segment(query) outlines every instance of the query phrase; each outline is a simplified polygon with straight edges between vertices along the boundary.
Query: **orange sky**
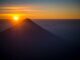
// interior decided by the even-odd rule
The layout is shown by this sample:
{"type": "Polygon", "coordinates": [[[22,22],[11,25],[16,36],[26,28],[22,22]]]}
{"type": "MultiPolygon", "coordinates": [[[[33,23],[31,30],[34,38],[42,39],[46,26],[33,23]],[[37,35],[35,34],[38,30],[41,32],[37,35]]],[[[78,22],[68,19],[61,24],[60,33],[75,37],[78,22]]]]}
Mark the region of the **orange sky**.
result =
{"type": "Polygon", "coordinates": [[[22,6],[5,6],[1,7],[0,16],[1,20],[3,18],[8,18],[8,19],[15,15],[19,15],[21,18],[25,18],[38,19],[80,19],[80,15],[79,8],[77,6],[71,5],[57,5],[56,4],[52,5],[48,6],[50,5],[43,6],[39,6],[38,4],[38,6],[34,5],[35,6],[30,5],[22,6]]]}

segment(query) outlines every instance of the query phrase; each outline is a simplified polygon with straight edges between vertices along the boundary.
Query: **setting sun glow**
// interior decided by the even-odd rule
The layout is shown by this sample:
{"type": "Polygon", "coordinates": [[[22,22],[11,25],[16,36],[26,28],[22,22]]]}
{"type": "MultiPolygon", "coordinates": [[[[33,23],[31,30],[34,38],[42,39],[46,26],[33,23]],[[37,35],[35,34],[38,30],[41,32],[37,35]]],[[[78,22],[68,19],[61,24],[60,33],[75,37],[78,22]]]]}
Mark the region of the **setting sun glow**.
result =
{"type": "Polygon", "coordinates": [[[15,25],[19,26],[21,23],[23,19],[22,15],[20,14],[9,14],[9,18],[12,24],[15,25]]]}
{"type": "Polygon", "coordinates": [[[13,16],[13,20],[18,21],[19,20],[19,16],[13,16]]]}

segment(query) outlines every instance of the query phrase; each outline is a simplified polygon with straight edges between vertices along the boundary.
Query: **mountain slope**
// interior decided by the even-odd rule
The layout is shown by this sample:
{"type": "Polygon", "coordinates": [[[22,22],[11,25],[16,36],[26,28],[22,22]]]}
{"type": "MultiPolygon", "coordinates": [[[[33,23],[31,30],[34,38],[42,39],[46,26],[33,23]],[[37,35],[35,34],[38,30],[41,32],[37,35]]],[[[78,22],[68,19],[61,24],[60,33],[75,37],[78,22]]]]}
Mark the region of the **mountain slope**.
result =
{"type": "Polygon", "coordinates": [[[69,55],[75,56],[75,53],[73,53],[75,50],[76,49],[72,47],[74,46],[68,45],[66,41],[56,36],[45,30],[39,26],[29,19],[25,19],[23,23],[19,26],[16,27],[15,25],[14,27],[7,29],[7,30],[0,33],[1,50],[1,51],[3,58],[3,59],[8,60],[6,59],[11,60],[28,60],[26,59],[31,60],[36,59],[40,60],[39,59],[41,60],[44,59],[42,60],[49,59],[47,60],[52,59],[62,59],[63,57],[63,60],[66,56],[68,58],[71,56],[69,55]]]}

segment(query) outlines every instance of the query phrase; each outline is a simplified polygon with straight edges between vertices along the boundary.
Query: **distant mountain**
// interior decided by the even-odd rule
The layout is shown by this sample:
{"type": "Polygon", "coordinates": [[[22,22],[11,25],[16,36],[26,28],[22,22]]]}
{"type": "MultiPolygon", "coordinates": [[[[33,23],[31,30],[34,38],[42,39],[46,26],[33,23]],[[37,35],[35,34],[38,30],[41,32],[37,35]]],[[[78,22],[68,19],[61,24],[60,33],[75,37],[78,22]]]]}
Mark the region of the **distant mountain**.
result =
{"type": "Polygon", "coordinates": [[[64,40],[57,36],[56,36],[53,34],[44,29],[29,19],[25,19],[21,25],[18,27],[17,25],[17,28],[15,28],[16,26],[10,28],[2,32],[0,32],[0,42],[1,46],[0,44],[1,48],[0,51],[2,55],[1,55],[3,60],[35,60],[33,59],[42,60],[46,60],[44,59],[48,60],[52,60],[55,59],[55,60],[59,59],[63,59],[65,60],[65,58],[67,59],[71,58],[75,58],[77,56],[77,52],[79,52],[74,48],[76,47],[67,44],[67,41],[64,40]]]}
{"type": "Polygon", "coordinates": [[[11,27],[12,27],[9,20],[7,19],[0,19],[0,32],[1,32],[11,27]]]}

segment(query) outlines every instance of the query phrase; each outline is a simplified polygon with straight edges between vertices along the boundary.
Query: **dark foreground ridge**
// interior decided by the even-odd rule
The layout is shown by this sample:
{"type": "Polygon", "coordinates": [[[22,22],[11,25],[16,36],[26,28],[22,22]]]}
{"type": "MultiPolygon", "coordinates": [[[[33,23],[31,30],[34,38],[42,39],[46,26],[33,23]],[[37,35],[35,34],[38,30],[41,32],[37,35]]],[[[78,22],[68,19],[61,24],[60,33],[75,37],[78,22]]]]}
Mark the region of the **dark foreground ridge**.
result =
{"type": "Polygon", "coordinates": [[[74,46],[70,45],[70,44],[68,45],[66,41],[61,39],[58,37],[52,34],[39,26],[29,19],[26,19],[22,25],[16,29],[15,30],[15,26],[10,28],[5,31],[0,33],[0,45],[1,43],[0,47],[1,45],[0,53],[1,51],[2,60],[35,60],[33,59],[42,60],[46,60],[44,59],[48,60],[52,60],[53,59],[58,60],[62,59],[67,60],[65,59],[70,59],[74,58],[78,56],[77,53],[77,51],[74,46]]]}

